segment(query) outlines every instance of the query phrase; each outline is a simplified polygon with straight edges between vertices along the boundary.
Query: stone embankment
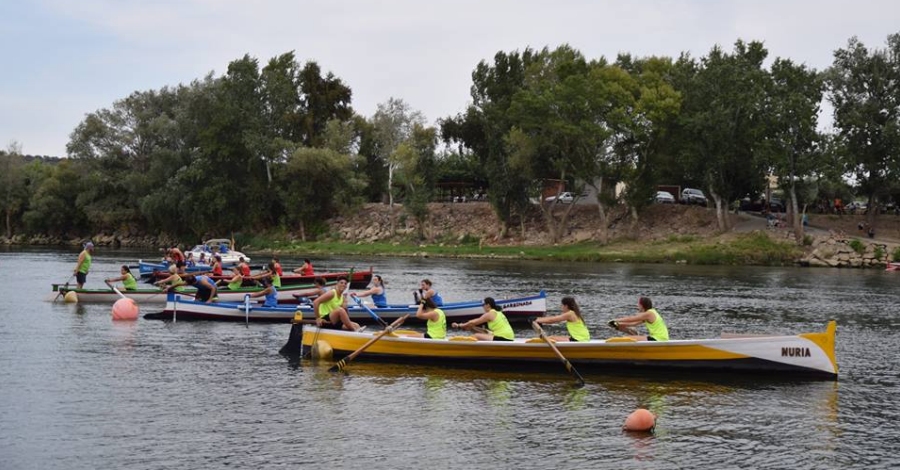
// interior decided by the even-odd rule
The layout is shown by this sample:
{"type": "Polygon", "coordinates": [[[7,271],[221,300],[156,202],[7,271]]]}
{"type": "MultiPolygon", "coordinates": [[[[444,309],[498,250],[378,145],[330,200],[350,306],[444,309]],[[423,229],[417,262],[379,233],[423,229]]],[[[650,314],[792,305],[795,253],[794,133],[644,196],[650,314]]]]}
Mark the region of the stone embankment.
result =
{"type": "Polygon", "coordinates": [[[816,236],[810,250],[806,256],[798,261],[800,265],[819,267],[864,268],[884,268],[890,263],[893,252],[898,248],[896,244],[857,238],[849,239],[840,235],[816,236]]]}

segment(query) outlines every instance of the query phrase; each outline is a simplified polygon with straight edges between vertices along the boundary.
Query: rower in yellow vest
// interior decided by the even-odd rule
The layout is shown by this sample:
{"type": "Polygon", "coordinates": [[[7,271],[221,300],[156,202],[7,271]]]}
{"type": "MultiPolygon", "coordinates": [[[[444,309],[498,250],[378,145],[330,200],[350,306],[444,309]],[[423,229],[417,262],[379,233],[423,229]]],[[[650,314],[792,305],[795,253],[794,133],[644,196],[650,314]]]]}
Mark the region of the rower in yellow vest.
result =
{"type": "Polygon", "coordinates": [[[648,335],[630,335],[631,338],[640,341],[669,341],[669,336],[667,327],[662,317],[653,306],[651,299],[644,297],[640,297],[638,303],[639,310],[637,314],[626,317],[618,318],[609,322],[611,326],[622,331],[643,324],[647,329],[648,335]]]}
{"type": "Polygon", "coordinates": [[[431,298],[421,299],[416,314],[416,318],[426,320],[426,332],[423,334],[407,335],[408,336],[416,336],[431,339],[446,339],[447,333],[447,328],[446,315],[435,303],[431,298]]]}
{"type": "Polygon", "coordinates": [[[483,304],[484,314],[477,318],[463,323],[453,323],[453,328],[471,329],[483,324],[487,326],[487,332],[476,332],[474,335],[477,340],[482,341],[512,341],[515,339],[514,332],[508,320],[496,302],[492,297],[485,297],[483,304]]]}
{"type": "Polygon", "coordinates": [[[108,284],[114,282],[123,282],[123,286],[125,290],[138,290],[137,282],[127,265],[122,265],[120,271],[121,276],[114,278],[109,278],[104,280],[108,284]]]}
{"type": "Polygon", "coordinates": [[[534,320],[540,324],[550,324],[566,322],[566,327],[568,332],[568,336],[550,336],[550,339],[556,341],[572,341],[583,342],[590,341],[590,334],[585,323],[579,307],[573,296],[568,296],[561,299],[561,305],[562,313],[556,316],[544,317],[540,317],[534,320]]]}

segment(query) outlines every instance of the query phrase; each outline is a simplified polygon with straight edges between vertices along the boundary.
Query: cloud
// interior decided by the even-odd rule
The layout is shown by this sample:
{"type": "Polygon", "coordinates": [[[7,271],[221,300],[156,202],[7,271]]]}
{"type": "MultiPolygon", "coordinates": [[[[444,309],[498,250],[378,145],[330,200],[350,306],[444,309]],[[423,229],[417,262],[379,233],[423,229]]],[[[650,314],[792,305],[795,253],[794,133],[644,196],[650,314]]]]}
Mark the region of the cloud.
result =
{"type": "Polygon", "coordinates": [[[382,1],[378,2],[186,0],[144,2],[135,0],[100,0],[27,2],[15,0],[0,7],[0,50],[16,67],[17,75],[0,79],[0,103],[6,116],[0,117],[0,140],[19,139],[26,152],[62,155],[70,132],[87,113],[103,108],[135,91],[160,88],[201,78],[212,70],[221,75],[231,61],[248,54],[264,63],[272,57],[294,49],[299,60],[314,60],[352,87],[354,109],[367,116],[391,96],[401,98],[432,120],[461,112],[468,102],[472,70],[480,60],[490,60],[496,52],[570,44],[590,58],[619,54],[676,56],[684,50],[700,58],[716,43],[729,50],[736,39],[764,40],[772,58],[782,56],[822,69],[830,64],[832,52],[855,34],[869,46],[883,46],[886,36],[900,29],[900,3],[873,0],[856,2],[851,6],[841,1],[780,1],[646,0],[637,2],[570,0],[554,1],[382,1]],[[23,34],[30,35],[26,45],[13,48],[9,44],[20,44],[23,34]]]}

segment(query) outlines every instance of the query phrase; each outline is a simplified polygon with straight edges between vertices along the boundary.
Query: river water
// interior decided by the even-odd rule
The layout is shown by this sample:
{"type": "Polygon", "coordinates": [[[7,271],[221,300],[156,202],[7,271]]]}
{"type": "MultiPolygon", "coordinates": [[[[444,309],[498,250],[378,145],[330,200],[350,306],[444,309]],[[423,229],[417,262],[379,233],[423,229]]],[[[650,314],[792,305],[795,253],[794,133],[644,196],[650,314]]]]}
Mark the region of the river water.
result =
{"type": "MultiPolygon", "coordinates": [[[[73,251],[15,250],[0,252],[2,306],[0,310],[0,469],[187,469],[210,468],[534,468],[538,469],[629,468],[894,468],[898,466],[900,372],[898,368],[900,273],[852,270],[382,258],[313,259],[318,271],[374,266],[386,279],[390,301],[407,302],[419,279],[429,277],[446,300],[529,295],[546,289],[553,314],[562,295],[576,295],[595,337],[610,336],[605,320],[634,312],[638,295],[650,296],[667,321],[673,338],[717,337],[720,333],[797,333],[823,330],[828,319],[838,320],[837,360],[841,371],[838,382],[812,382],[728,376],[586,375],[587,386],[577,389],[561,365],[559,373],[494,372],[370,363],[361,356],[342,375],[326,372],[331,364],[293,363],[277,353],[288,337],[289,325],[149,321],[111,322],[108,305],[76,305],[47,301],[51,282],[66,282],[78,254],[73,251]],[[655,434],[631,434],[620,430],[626,415],[643,406],[660,415],[655,434]]],[[[150,253],[98,249],[87,286],[102,287],[102,279],[150,253]]],[[[282,259],[286,266],[299,266],[297,259],[282,259]]]]}

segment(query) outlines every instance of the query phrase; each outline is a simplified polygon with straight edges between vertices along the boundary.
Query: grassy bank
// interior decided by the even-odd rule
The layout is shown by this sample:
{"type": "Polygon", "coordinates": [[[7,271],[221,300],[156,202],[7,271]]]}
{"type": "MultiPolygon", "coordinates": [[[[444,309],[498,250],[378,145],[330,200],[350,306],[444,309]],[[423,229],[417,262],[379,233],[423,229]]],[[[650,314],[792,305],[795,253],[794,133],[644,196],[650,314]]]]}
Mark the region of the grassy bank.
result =
{"type": "Polygon", "coordinates": [[[617,242],[606,245],[587,243],[552,246],[479,246],[478,242],[457,244],[421,244],[392,242],[360,243],[340,242],[285,243],[273,238],[258,236],[246,241],[249,251],[257,253],[277,253],[299,255],[431,256],[438,257],[494,258],[576,261],[656,263],[677,262],[705,265],[789,265],[802,256],[802,250],[793,243],[775,241],[764,234],[746,233],[727,238],[705,239],[691,236],[671,237],[665,241],[649,242],[617,242]]]}

